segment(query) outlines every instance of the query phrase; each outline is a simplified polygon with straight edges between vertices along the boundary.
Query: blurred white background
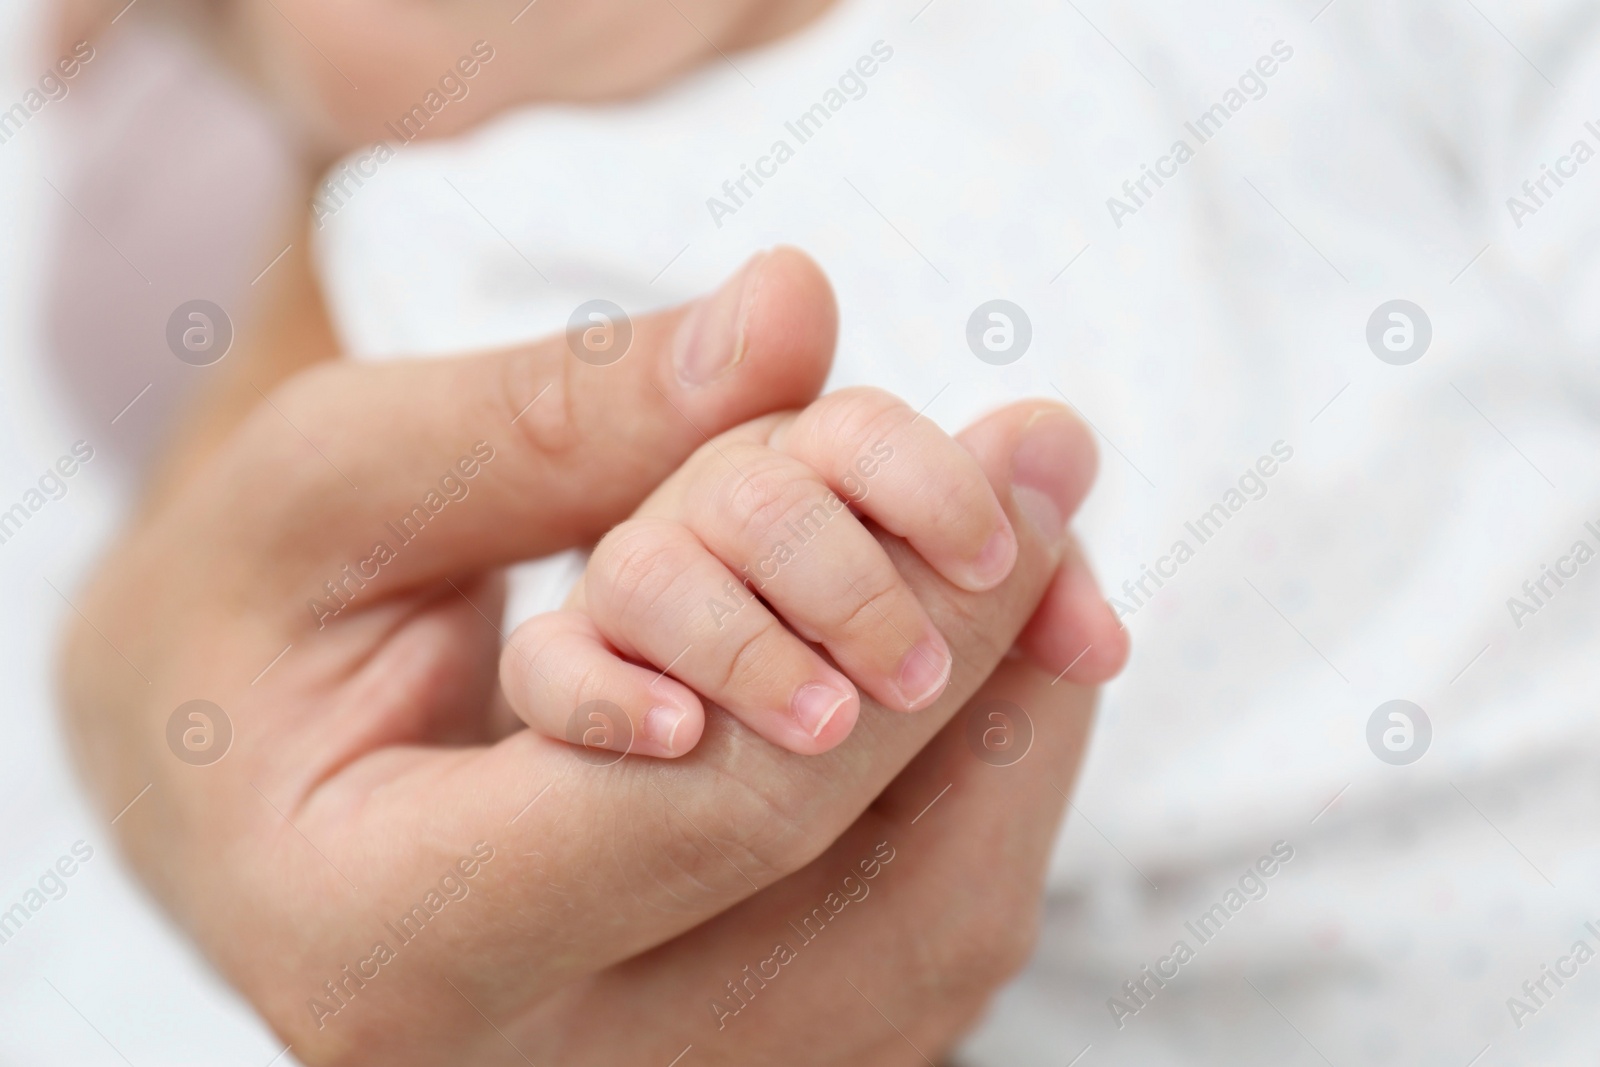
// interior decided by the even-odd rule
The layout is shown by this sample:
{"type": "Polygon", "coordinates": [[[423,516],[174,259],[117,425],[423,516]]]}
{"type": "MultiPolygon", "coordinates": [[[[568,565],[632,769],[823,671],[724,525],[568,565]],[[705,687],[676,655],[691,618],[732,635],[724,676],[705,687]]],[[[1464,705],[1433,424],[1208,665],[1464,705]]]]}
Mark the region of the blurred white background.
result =
{"type": "MultiPolygon", "coordinates": [[[[255,105],[183,42],[118,22],[61,100],[49,102],[0,148],[0,498],[9,509],[78,441],[89,442],[95,456],[65,483],[67,487],[0,545],[0,725],[0,909],[12,909],[78,841],[93,854],[65,883],[65,894],[48,901],[0,945],[0,1064],[266,1065],[283,1047],[199,958],[120,865],[108,829],[81,797],[53,709],[54,644],[72,608],[67,603],[134,496],[138,480],[193,384],[193,369],[172,358],[162,336],[170,306],[197,290],[236,302],[251,282],[251,266],[286,192],[287,152],[255,105]]],[[[0,99],[10,108],[58,59],[43,5],[9,0],[0,4],[0,99]]]]}

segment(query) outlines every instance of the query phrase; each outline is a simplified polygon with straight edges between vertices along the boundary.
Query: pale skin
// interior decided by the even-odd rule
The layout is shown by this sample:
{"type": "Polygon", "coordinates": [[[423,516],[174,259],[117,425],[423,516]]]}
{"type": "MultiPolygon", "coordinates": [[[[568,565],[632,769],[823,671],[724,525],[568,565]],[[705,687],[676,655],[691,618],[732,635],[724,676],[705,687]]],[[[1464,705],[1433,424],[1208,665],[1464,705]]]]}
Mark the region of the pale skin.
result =
{"type": "MultiPolygon", "coordinates": [[[[930,421],[885,392],[861,389],[836,392],[801,411],[759,419],[711,441],[600,542],[567,610],[532,619],[513,635],[501,660],[502,685],[512,707],[526,723],[553,736],[654,756],[674,757],[691,749],[704,728],[704,701],[713,701],[772,743],[804,755],[827,751],[849,736],[865,693],[886,708],[909,713],[929,706],[948,685],[952,662],[949,646],[871,531],[878,528],[903,540],[945,581],[970,593],[991,590],[1008,576],[1017,558],[1017,536],[977,460],[930,421]],[[596,701],[598,735],[572,735],[570,715],[596,701]],[[607,714],[627,717],[624,728],[607,731],[607,714]]],[[[742,359],[744,318],[758,293],[766,257],[758,256],[681,328],[673,341],[680,352],[726,352],[732,362],[680,365],[692,380],[716,380],[742,359]]],[[[1077,487],[1060,485],[1050,460],[1073,452],[1076,430],[1063,412],[1036,412],[1036,458],[1028,500],[1055,540],[1077,487]]]]}
{"type": "MultiPolygon", "coordinates": [[[[804,755],[827,751],[848,738],[866,695],[888,710],[913,713],[931,705],[950,683],[951,648],[874,532],[895,535],[947,584],[970,593],[993,589],[1009,575],[1017,557],[1017,535],[979,463],[964,447],[896,398],[872,389],[833,393],[802,411],[760,418],[709,443],[601,541],[568,610],[537,617],[517,630],[501,660],[502,685],[515,711],[532,727],[569,740],[571,710],[602,700],[628,716],[629,728],[600,734],[591,744],[657,756],[678,756],[692,747],[704,726],[703,701],[713,701],[772,743],[804,755]]],[[[1082,488],[1061,478],[1056,464],[1082,446],[1080,428],[1065,411],[1042,404],[1027,414],[1027,447],[1012,464],[1029,482],[1011,487],[1042,539],[1057,541],[1082,488]]],[[[1045,611],[1061,625],[1113,630],[1115,622],[1094,599],[1074,603],[1065,591],[1045,611]]],[[[1086,655],[1068,664],[1078,679],[1093,680],[1107,668],[1085,633],[1086,655]]]]}
{"type": "MultiPolygon", "coordinates": [[[[756,260],[705,301],[638,319],[629,357],[607,369],[576,362],[560,337],[500,352],[371,367],[327,362],[338,354],[299,243],[272,278],[277,294],[225,363],[198,418],[180,434],[139,515],[81,596],[62,671],[71,734],[87,783],[109,816],[150,787],[114,826],[129,860],[208,956],[307,1064],[668,1063],[691,1043],[696,1064],[908,1064],[940,1059],[1029,952],[1046,862],[1085,743],[1096,684],[1119,669],[1127,648],[1065,526],[1093,480],[1094,448],[1086,430],[1055,404],[1019,402],[949,438],[879,393],[816,399],[833,354],[836,314],[828,284],[805,256],[781,248],[756,260]],[[878,419],[889,423],[896,456],[871,478],[869,494],[777,577],[806,576],[757,613],[779,671],[745,678],[718,629],[695,655],[631,696],[616,674],[668,668],[661,636],[683,626],[666,595],[637,613],[614,599],[627,573],[617,542],[686,545],[699,567],[731,567],[761,535],[717,472],[720,448],[778,492],[836,487],[860,452],[816,439],[807,426],[835,426],[873,444],[878,419]],[[548,653],[550,618],[501,635],[500,569],[513,561],[603,543],[561,621],[595,663],[583,678],[529,669],[548,653]],[[819,615],[803,584],[858,570],[904,635],[939,638],[953,665],[932,696],[896,700],[909,641],[819,615]],[[669,750],[598,761],[559,738],[587,684],[643,722],[663,689],[688,711],[669,750]],[[324,588],[481,441],[494,452],[424,534],[402,548],[330,620],[307,609],[324,588]],[[174,708],[198,697],[223,707],[235,734],[226,757],[206,767],[180,762],[165,739],[174,708]],[[1035,739],[1020,763],[991,767],[968,747],[969,720],[999,698],[1026,709],[1035,739]],[[795,694],[819,670],[854,693],[816,735],[783,730],[795,694]],[[404,945],[387,930],[449,872],[467,889],[404,945]],[[837,893],[846,874],[871,890],[803,946],[788,926],[837,893]],[[741,1003],[726,985],[772,958],[779,938],[799,947],[774,980],[741,1003]],[[937,484],[966,519],[931,530],[906,485],[937,484]],[[731,361],[702,326],[736,304],[739,357],[731,361]],[[865,883],[861,863],[893,853],[865,883]],[[368,964],[380,939],[394,959],[368,964]]],[[[660,56],[668,74],[708,51],[693,42],[660,56]]],[[[625,78],[586,89],[578,78],[570,96],[637,92],[625,78]]],[[[617,4],[619,41],[640,13],[617,4]]],[[[731,25],[756,4],[722,3],[731,25]]],[[[324,128],[360,130],[359,116],[324,128]]]]}
{"type": "Polygon", "coordinates": [[[89,783],[109,814],[152,785],[116,825],[131,860],[186,929],[307,1063],[614,1063],[698,1046],[708,1063],[922,1063],[879,1010],[928,1056],[949,1048],[1025,954],[1049,848],[1089,721],[1092,692],[1035,664],[1076,654],[1091,633],[1112,650],[1087,678],[1120,665],[1119,630],[1101,634],[1092,583],[1067,538],[1042,530],[1016,502],[1012,462],[1041,409],[1073,428],[1054,464],[1067,517],[1093,477],[1089,436],[1054,406],[1031,401],[999,411],[955,438],[982,471],[1019,544],[1008,576],[983,593],[949,583],[905,541],[879,529],[873,535],[950,647],[955,665],[947,689],[921,712],[888,711],[866,696],[849,740],[818,756],[792,755],[717,711],[691,753],[672,761],[635,757],[596,767],[570,746],[499,718],[496,567],[600,536],[706,446],[684,415],[712,431],[804,405],[825,376],[833,342],[832,296],[809,260],[786,250],[767,257],[739,366],[707,386],[684,387],[672,360],[682,310],[638,319],[634,352],[610,369],[577,363],[559,338],[504,353],[382,366],[328,365],[294,377],[167,490],[122,541],[80,602],[86,621],[71,633],[65,677],[73,734],[89,783]],[[774,937],[886,839],[898,857],[872,885],[883,908],[807,952],[783,986],[719,1030],[709,1000],[747,964],[771,957],[774,937]],[[320,631],[306,601],[481,438],[496,452],[475,477],[470,495],[400,554],[347,610],[320,631]],[[332,1016],[319,1019],[309,1004],[343,968],[371,957],[375,940],[481,840],[495,850],[460,901],[332,1016]],[[1028,709],[1035,749],[1015,767],[989,767],[968,750],[962,707],[999,696],[1028,709]],[[234,723],[233,749],[211,767],[182,764],[165,745],[171,711],[197,696],[218,703],[234,723]],[[580,1027],[608,1012],[627,1014],[629,1027],[580,1027]],[[512,417],[546,384],[553,390],[513,424],[512,417]],[[935,813],[910,822],[949,783],[935,813]],[[1002,660],[1020,637],[1029,659],[1002,660]]]}

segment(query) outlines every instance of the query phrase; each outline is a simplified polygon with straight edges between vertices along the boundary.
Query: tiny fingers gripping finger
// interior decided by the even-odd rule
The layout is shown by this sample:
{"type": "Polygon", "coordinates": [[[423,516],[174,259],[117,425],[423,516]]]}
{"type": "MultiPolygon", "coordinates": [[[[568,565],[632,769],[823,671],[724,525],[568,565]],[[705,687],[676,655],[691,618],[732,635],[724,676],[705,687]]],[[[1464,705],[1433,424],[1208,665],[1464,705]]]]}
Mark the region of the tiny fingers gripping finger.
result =
{"type": "Polygon", "coordinates": [[[676,517],[730,568],[737,568],[771,608],[802,638],[822,645],[840,667],[861,689],[891,709],[916,711],[933,703],[947,683],[952,661],[947,644],[879,542],[812,468],[792,457],[753,441],[728,441],[715,458],[693,467],[676,501],[676,517]]]}
{"type": "Polygon", "coordinates": [[[853,684],[804,641],[788,630],[687,527],[668,519],[635,519],[619,525],[597,545],[584,580],[586,608],[608,642],[627,655],[656,665],[728,711],[765,739],[798,754],[816,754],[834,747],[849,734],[859,715],[860,699],[853,684]]]}
{"type": "Polygon", "coordinates": [[[842,497],[889,532],[904,539],[946,580],[969,592],[987,591],[1005,579],[1018,559],[1017,537],[985,473],[971,453],[934,423],[891,394],[872,388],[852,388],[830,394],[799,413],[792,421],[779,422],[771,444],[813,468],[842,497]]]}
{"type": "Polygon", "coordinates": [[[500,683],[509,705],[530,728],[549,737],[584,746],[661,757],[675,757],[690,751],[698,741],[704,728],[704,711],[698,696],[676,680],[622,658],[607,643],[591,619],[577,611],[560,611],[537,616],[516,628],[501,656],[500,683]]]}

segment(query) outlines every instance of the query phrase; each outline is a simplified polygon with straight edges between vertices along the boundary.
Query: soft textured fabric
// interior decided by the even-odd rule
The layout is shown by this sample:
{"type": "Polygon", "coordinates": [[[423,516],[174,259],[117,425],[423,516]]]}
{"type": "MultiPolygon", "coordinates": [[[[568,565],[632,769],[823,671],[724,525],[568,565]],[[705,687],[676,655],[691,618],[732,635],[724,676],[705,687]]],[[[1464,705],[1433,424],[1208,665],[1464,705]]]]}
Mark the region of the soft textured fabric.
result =
{"type": "MultiPolygon", "coordinates": [[[[452,143],[394,143],[323,200],[320,259],[342,333],[362,357],[383,358],[501,344],[563,329],[575,306],[600,296],[639,312],[707,290],[757,247],[792,242],[819,258],[839,293],[843,329],[832,384],[882,385],[951,429],[1012,396],[1065,396],[1100,433],[1103,474],[1077,526],[1134,639],[1130,669],[1109,688],[1055,865],[1041,950],[963,1054],[974,1065],[1591,1063],[1600,1033],[1600,961],[1526,993],[1582,939],[1600,951],[1600,787],[1595,709],[1600,562],[1571,555],[1577,541],[1600,551],[1596,215],[1600,168],[1573,144],[1600,150],[1600,57],[1594,6],[1576,3],[1135,4],[847,0],[815,27],[762,53],[733,56],[656,95],[617,107],[526,109],[452,143]],[[968,316],[992,298],[1015,302],[1031,320],[1031,348],[1004,367],[979,360],[967,343],[968,316]],[[1385,763],[1368,744],[1369,718],[1392,699],[1415,701],[1431,722],[1431,748],[1411,765],[1385,763]],[[1428,351],[1407,366],[1380,360],[1368,342],[1368,317],[1397,298],[1422,306],[1432,326],[1428,351]]],[[[574,571],[570,558],[526,573],[514,615],[552,604],[574,571]]]]}

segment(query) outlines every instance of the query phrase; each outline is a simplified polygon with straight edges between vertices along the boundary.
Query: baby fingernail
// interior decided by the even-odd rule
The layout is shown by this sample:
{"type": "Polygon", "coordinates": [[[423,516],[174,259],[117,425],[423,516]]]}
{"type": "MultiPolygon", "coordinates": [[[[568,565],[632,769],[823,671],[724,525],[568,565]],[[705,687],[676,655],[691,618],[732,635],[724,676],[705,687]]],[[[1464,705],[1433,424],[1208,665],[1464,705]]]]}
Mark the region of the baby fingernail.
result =
{"type": "Polygon", "coordinates": [[[1013,458],[1012,480],[1014,501],[1047,543],[1054,544],[1063,537],[1067,514],[1073,503],[1070,498],[1072,474],[1069,467],[1080,436],[1066,412],[1048,410],[1037,413],[1024,431],[1013,458]]]}
{"type": "Polygon", "coordinates": [[[749,312],[759,287],[761,269],[767,253],[760,253],[747,262],[744,267],[715,293],[701,299],[691,306],[681,322],[674,339],[674,359],[677,376],[682,383],[691,387],[705,385],[724,375],[743,359],[745,352],[745,330],[749,312]]]}
{"type": "Polygon", "coordinates": [[[948,683],[952,664],[951,655],[942,640],[929,639],[913,647],[901,661],[895,685],[907,709],[919,709],[938,695],[948,683]]]}
{"type": "Polygon", "coordinates": [[[850,698],[850,694],[826,684],[813,683],[802,686],[795,694],[792,700],[791,710],[802,727],[814,738],[819,736],[837,712],[850,698]]]}
{"type": "Polygon", "coordinates": [[[1006,519],[1002,515],[1000,527],[992,534],[971,565],[971,578],[978,591],[989,589],[1003,580],[1010,572],[1016,561],[1017,545],[1015,535],[1006,519]]]}
{"type": "Polygon", "coordinates": [[[688,715],[684,710],[666,705],[658,705],[649,709],[641,723],[641,730],[645,738],[663,752],[669,754],[677,754],[675,743],[676,733],[688,715]]]}

